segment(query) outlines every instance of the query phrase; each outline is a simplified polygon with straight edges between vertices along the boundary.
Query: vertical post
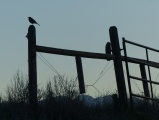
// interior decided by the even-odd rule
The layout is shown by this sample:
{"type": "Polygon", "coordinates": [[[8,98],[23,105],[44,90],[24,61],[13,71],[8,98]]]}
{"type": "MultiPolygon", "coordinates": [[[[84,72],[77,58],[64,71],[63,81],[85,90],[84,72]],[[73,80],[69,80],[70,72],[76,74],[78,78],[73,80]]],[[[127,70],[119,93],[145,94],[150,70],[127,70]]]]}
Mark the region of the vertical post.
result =
{"type": "Polygon", "coordinates": [[[132,93],[131,85],[130,78],[129,70],[128,61],[127,53],[126,49],[126,45],[125,38],[122,38],[123,42],[123,47],[124,53],[125,63],[127,74],[128,85],[129,93],[130,99],[129,97],[131,108],[132,112],[133,110],[133,106],[132,93]]]}
{"type": "Polygon", "coordinates": [[[77,69],[78,77],[79,86],[80,94],[85,93],[85,89],[84,78],[82,64],[81,57],[79,56],[77,56],[75,57],[76,61],[76,65],[77,69]]]}
{"type": "MultiPolygon", "coordinates": [[[[148,83],[146,81],[142,81],[144,91],[144,95],[147,97],[150,97],[149,88],[148,87],[148,83]]],[[[145,66],[144,64],[140,64],[140,70],[142,79],[148,80],[147,79],[146,73],[145,66]]]]}
{"type": "Polygon", "coordinates": [[[127,97],[126,88],[124,76],[122,62],[120,50],[120,48],[117,29],[115,26],[111,26],[113,27],[110,27],[109,31],[111,44],[112,50],[113,55],[117,58],[114,59],[114,66],[116,78],[118,92],[119,96],[120,106],[122,109],[126,109],[127,107],[127,97]]]}
{"type": "Polygon", "coordinates": [[[105,48],[105,53],[107,54],[111,54],[111,47],[110,42],[107,42],[105,48]]]}
{"type": "Polygon", "coordinates": [[[34,26],[32,25],[30,25],[28,29],[28,35],[27,33],[28,41],[28,68],[29,72],[28,70],[29,74],[29,86],[28,84],[29,90],[29,99],[30,109],[31,115],[36,116],[37,104],[37,73],[36,58],[36,30],[34,26]]]}

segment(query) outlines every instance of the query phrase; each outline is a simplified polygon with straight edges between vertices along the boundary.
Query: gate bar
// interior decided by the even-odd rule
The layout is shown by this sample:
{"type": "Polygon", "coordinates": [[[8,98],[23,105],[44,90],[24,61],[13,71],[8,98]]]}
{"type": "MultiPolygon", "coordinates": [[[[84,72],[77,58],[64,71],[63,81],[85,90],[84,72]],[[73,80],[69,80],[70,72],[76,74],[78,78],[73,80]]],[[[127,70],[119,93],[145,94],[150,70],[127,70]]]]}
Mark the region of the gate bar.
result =
{"type": "MultiPolygon", "coordinates": [[[[41,46],[37,45],[36,47],[36,51],[39,52],[54,54],[62,55],[71,56],[78,56],[86,58],[101,59],[110,60],[114,60],[115,58],[115,56],[111,54],[110,56],[110,54],[100,53],[95,53],[89,52],[79,51],[71,50],[56,48],[41,46]]],[[[128,62],[140,64],[141,63],[147,64],[146,63],[153,67],[158,68],[159,68],[159,63],[151,61],[150,60],[148,64],[147,61],[148,60],[139,59],[137,58],[127,57],[128,62]]],[[[121,56],[123,62],[124,60],[125,62],[125,57],[123,56],[121,56]]]]}

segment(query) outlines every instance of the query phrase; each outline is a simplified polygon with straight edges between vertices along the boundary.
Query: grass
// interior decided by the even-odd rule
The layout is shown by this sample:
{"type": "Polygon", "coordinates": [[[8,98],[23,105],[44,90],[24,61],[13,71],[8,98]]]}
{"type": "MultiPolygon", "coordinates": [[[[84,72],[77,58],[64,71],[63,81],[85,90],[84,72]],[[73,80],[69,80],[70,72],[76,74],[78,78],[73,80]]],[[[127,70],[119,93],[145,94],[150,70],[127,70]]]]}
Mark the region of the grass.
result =
{"type": "MultiPolygon", "coordinates": [[[[159,112],[159,105],[156,101],[155,106],[155,108],[152,107],[152,103],[150,101],[146,101],[142,99],[138,99],[138,103],[134,105],[134,111],[133,111],[129,108],[123,112],[118,109],[118,105],[116,104],[119,104],[118,99],[117,97],[113,97],[115,95],[112,95],[113,102],[113,104],[109,104],[105,101],[102,105],[100,103],[93,106],[89,106],[85,104],[84,100],[83,100],[79,98],[79,94],[77,86],[77,79],[75,78],[70,78],[63,76],[55,76],[52,80],[47,83],[46,87],[42,89],[38,88],[38,103],[37,110],[38,120],[158,120],[159,118],[158,114],[159,112]]],[[[29,97],[28,88],[28,80],[22,73],[18,72],[13,76],[13,78],[11,84],[7,86],[6,92],[6,96],[5,97],[1,95],[0,98],[0,120],[30,120],[32,119],[30,115],[29,103],[28,95],[29,97]]]]}

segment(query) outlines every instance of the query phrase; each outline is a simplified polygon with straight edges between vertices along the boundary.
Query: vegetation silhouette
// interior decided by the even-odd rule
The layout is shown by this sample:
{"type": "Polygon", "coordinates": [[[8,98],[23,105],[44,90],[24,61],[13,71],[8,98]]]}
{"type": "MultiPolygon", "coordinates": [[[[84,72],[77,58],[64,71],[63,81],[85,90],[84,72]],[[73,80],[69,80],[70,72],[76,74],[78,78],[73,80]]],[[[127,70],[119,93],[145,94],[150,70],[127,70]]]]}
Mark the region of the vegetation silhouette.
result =
{"type": "MultiPolygon", "coordinates": [[[[158,109],[159,107],[157,103],[154,105],[156,105],[156,109],[152,109],[151,104],[151,102],[143,100],[144,99],[135,99],[136,103],[135,111],[133,112],[129,109],[123,113],[117,109],[119,105],[117,93],[108,96],[112,96],[112,104],[108,103],[106,98],[105,100],[104,98],[102,105],[99,101],[98,103],[94,105],[86,105],[85,100],[86,99],[81,99],[81,95],[79,95],[79,91],[77,86],[77,78],[72,78],[64,76],[58,75],[59,76],[54,76],[53,79],[48,82],[47,83],[46,87],[42,88],[38,88],[38,95],[37,93],[38,101],[38,116],[39,120],[95,120],[103,120],[107,119],[110,120],[137,119],[152,120],[159,119],[158,113],[158,109]]],[[[0,119],[3,120],[17,120],[21,119],[25,120],[32,119],[29,115],[28,94],[29,94],[28,89],[28,77],[23,75],[23,73],[19,71],[17,71],[14,75],[12,79],[11,84],[7,86],[6,92],[6,96],[4,97],[1,93],[0,100],[0,119]]],[[[104,97],[109,95],[103,95],[103,99],[104,97]]]]}

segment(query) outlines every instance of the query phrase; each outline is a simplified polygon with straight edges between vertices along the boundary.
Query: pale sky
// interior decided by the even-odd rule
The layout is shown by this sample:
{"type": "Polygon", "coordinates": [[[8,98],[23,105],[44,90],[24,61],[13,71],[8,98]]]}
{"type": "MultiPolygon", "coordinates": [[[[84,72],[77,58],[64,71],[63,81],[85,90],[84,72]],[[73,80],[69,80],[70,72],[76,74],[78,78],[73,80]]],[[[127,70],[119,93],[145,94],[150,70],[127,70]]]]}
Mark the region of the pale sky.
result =
{"type": "MultiPolygon", "coordinates": [[[[109,26],[116,26],[118,29],[120,44],[122,49],[122,36],[129,40],[158,49],[159,31],[159,0],[152,0],[154,1],[145,0],[136,1],[117,0],[112,1],[104,0],[51,0],[46,1],[40,0],[33,0],[21,1],[15,0],[10,2],[4,1],[0,1],[0,16],[1,20],[0,25],[0,53],[1,57],[0,61],[0,92],[4,92],[6,88],[7,84],[9,84],[14,74],[18,69],[27,75],[28,71],[27,56],[28,56],[27,49],[28,44],[25,35],[26,35],[30,24],[28,21],[27,17],[33,17],[41,26],[35,25],[36,29],[37,43],[38,45],[58,48],[84,51],[101,53],[105,53],[105,44],[110,41],[109,36],[109,26]]],[[[75,61],[73,57],[68,57],[49,54],[42,54],[55,68],[59,73],[71,77],[77,77],[75,61]]],[[[82,59],[85,82],[88,85],[93,84],[97,79],[108,62],[104,60],[90,59],[82,59]]],[[[114,92],[116,88],[114,72],[113,67],[96,83],[95,87],[102,92],[114,92]]],[[[44,64],[41,60],[37,58],[38,82],[41,86],[45,86],[47,81],[52,78],[56,74],[44,64]]],[[[135,57],[144,58],[143,52],[141,52],[137,49],[132,47],[129,52],[135,57]]],[[[94,95],[99,93],[92,87],[88,87],[88,94],[94,95]]],[[[134,75],[138,68],[133,67],[132,71],[134,75]]],[[[108,66],[108,68],[114,63],[111,61],[108,66]]],[[[158,73],[157,71],[154,75],[155,80],[158,73]]],[[[156,61],[159,59],[157,55],[151,55],[157,57],[156,61]]]]}

